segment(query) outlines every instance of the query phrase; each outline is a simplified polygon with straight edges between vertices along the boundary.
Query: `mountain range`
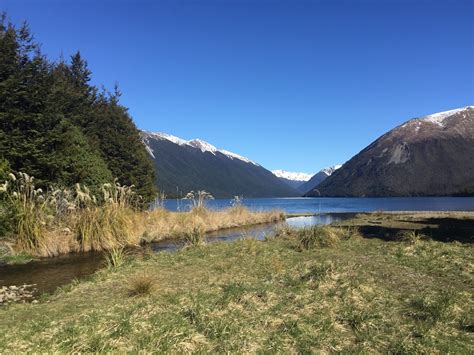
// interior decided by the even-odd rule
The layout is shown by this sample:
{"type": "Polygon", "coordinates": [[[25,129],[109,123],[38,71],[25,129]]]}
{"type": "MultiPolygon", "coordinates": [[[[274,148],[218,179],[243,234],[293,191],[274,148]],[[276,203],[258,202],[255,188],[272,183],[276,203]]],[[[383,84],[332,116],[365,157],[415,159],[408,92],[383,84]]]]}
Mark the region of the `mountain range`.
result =
{"type": "Polygon", "coordinates": [[[323,181],[329,176],[336,170],[342,166],[340,165],[329,167],[321,170],[315,174],[310,174],[298,172],[290,172],[282,170],[276,170],[272,171],[278,178],[290,186],[298,191],[299,193],[304,194],[309,192],[323,181]]]}
{"type": "Polygon", "coordinates": [[[308,181],[301,185],[298,189],[302,194],[309,193],[330,176],[343,165],[336,165],[334,166],[323,169],[311,177],[308,181]]]}
{"type": "Polygon", "coordinates": [[[302,194],[303,194],[309,190],[301,190],[301,186],[305,184],[309,180],[310,180],[313,174],[304,173],[300,172],[290,172],[283,170],[273,170],[272,173],[282,181],[286,184],[302,194]]]}
{"type": "Polygon", "coordinates": [[[307,196],[350,197],[474,195],[474,106],[466,107],[412,119],[384,134],[357,154],[343,165],[336,165],[322,170],[315,174],[290,172],[283,170],[269,171],[257,163],[237,154],[216,147],[200,139],[196,139],[187,141],[168,134],[142,131],[141,138],[154,163],[156,174],[156,186],[170,197],[181,196],[192,190],[205,190],[212,193],[215,197],[232,197],[236,195],[247,197],[276,197],[307,196]]]}
{"type": "Polygon", "coordinates": [[[442,112],[410,120],[384,134],[352,158],[333,174],[317,186],[317,191],[310,191],[306,196],[352,196],[356,197],[373,196],[429,196],[474,195],[474,106],[468,106],[463,108],[442,112]]]}
{"type": "Polygon", "coordinates": [[[156,174],[156,184],[159,190],[165,193],[169,197],[181,197],[191,190],[204,190],[211,193],[215,198],[229,198],[237,195],[247,197],[282,197],[301,196],[299,192],[279,179],[274,174],[257,163],[239,155],[216,147],[200,139],[186,140],[164,133],[141,131],[141,138],[154,163],[156,174]]]}

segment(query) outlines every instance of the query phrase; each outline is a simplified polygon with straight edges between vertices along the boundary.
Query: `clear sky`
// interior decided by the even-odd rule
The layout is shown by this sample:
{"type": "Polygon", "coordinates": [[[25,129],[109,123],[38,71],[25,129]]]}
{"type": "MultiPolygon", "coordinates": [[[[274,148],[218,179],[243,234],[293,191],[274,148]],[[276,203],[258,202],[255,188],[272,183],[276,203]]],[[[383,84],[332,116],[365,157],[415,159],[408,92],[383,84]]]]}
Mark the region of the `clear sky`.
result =
{"type": "Polygon", "coordinates": [[[66,57],[79,49],[88,61],[96,82],[110,88],[118,81],[123,93],[122,103],[128,107],[139,128],[170,133],[185,139],[201,138],[219,147],[244,155],[270,169],[313,172],[327,166],[346,161],[383,133],[410,118],[474,104],[474,1],[440,0],[309,0],[305,1],[291,0],[177,0],[171,1],[107,0],[0,0],[0,6],[14,22],[28,21],[44,51],[50,58],[57,59],[61,53],[66,57]]]}

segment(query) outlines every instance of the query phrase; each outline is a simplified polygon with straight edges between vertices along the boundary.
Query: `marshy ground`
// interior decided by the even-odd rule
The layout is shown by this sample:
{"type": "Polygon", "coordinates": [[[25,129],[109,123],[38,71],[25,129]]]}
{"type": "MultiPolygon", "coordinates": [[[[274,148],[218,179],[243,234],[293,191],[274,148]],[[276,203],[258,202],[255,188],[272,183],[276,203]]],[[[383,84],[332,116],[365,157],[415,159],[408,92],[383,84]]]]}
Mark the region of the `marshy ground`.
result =
{"type": "MultiPolygon", "coordinates": [[[[191,246],[175,253],[148,254],[139,259],[131,259],[119,266],[98,272],[88,280],[73,284],[41,299],[39,304],[15,304],[0,309],[0,352],[44,351],[79,352],[99,351],[246,352],[333,352],[437,352],[472,353],[474,349],[473,288],[473,244],[467,241],[441,241],[408,228],[389,237],[367,238],[354,227],[317,227],[303,231],[283,230],[276,236],[263,241],[248,239],[233,242],[191,246]]],[[[394,217],[385,218],[385,224],[394,217]]],[[[381,216],[371,215],[370,220],[381,216]]]]}

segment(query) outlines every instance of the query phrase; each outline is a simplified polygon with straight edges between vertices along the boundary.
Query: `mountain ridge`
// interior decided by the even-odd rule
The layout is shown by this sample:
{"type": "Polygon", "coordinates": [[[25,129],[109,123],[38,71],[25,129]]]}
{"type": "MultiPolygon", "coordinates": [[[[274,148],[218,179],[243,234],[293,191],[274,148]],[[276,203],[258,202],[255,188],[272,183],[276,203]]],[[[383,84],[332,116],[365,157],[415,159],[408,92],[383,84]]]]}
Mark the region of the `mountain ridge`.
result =
{"type": "Polygon", "coordinates": [[[141,138],[154,162],[156,176],[156,186],[170,197],[181,197],[191,190],[206,190],[218,198],[227,198],[239,195],[246,197],[291,197],[300,195],[297,191],[281,181],[267,169],[247,158],[226,150],[217,148],[211,144],[200,139],[186,140],[165,133],[157,132],[141,131],[141,138]]]}
{"type": "MultiPolygon", "coordinates": [[[[349,160],[343,167],[317,186],[318,192],[323,196],[339,197],[346,196],[359,197],[372,196],[376,197],[389,196],[437,196],[470,195],[474,193],[474,106],[467,106],[461,108],[436,113],[411,119],[385,133],[349,160]]],[[[315,196],[316,192],[308,192],[306,196],[315,196]]]]}

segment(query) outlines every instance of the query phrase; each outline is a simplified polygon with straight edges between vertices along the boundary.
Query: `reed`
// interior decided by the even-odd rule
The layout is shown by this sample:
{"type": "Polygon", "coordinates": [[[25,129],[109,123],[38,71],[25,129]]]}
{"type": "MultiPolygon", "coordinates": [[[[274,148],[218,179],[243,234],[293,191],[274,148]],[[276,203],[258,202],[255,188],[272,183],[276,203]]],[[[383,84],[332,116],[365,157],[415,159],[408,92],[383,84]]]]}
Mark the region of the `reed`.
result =
{"type": "Polygon", "coordinates": [[[0,186],[1,197],[9,203],[5,208],[11,210],[15,223],[10,238],[17,253],[25,252],[37,256],[52,256],[73,251],[90,251],[111,250],[129,245],[137,245],[143,241],[148,242],[171,238],[183,238],[189,244],[195,245],[203,242],[205,233],[223,229],[263,223],[277,222],[285,219],[283,212],[253,212],[242,206],[240,197],[229,209],[217,211],[206,209],[203,201],[213,197],[204,191],[188,194],[193,203],[193,210],[186,212],[173,212],[160,208],[150,211],[143,211],[138,208],[142,204],[141,197],[134,193],[133,186],[123,186],[118,183],[103,184],[95,196],[86,186],[78,184],[72,189],[62,188],[52,188],[45,192],[34,187],[34,178],[22,173],[15,175],[10,173],[10,179],[0,186]]]}
{"type": "Polygon", "coordinates": [[[105,262],[108,269],[113,269],[118,268],[124,265],[127,261],[129,257],[129,252],[128,254],[124,247],[114,247],[107,252],[105,256],[105,262]]]}

